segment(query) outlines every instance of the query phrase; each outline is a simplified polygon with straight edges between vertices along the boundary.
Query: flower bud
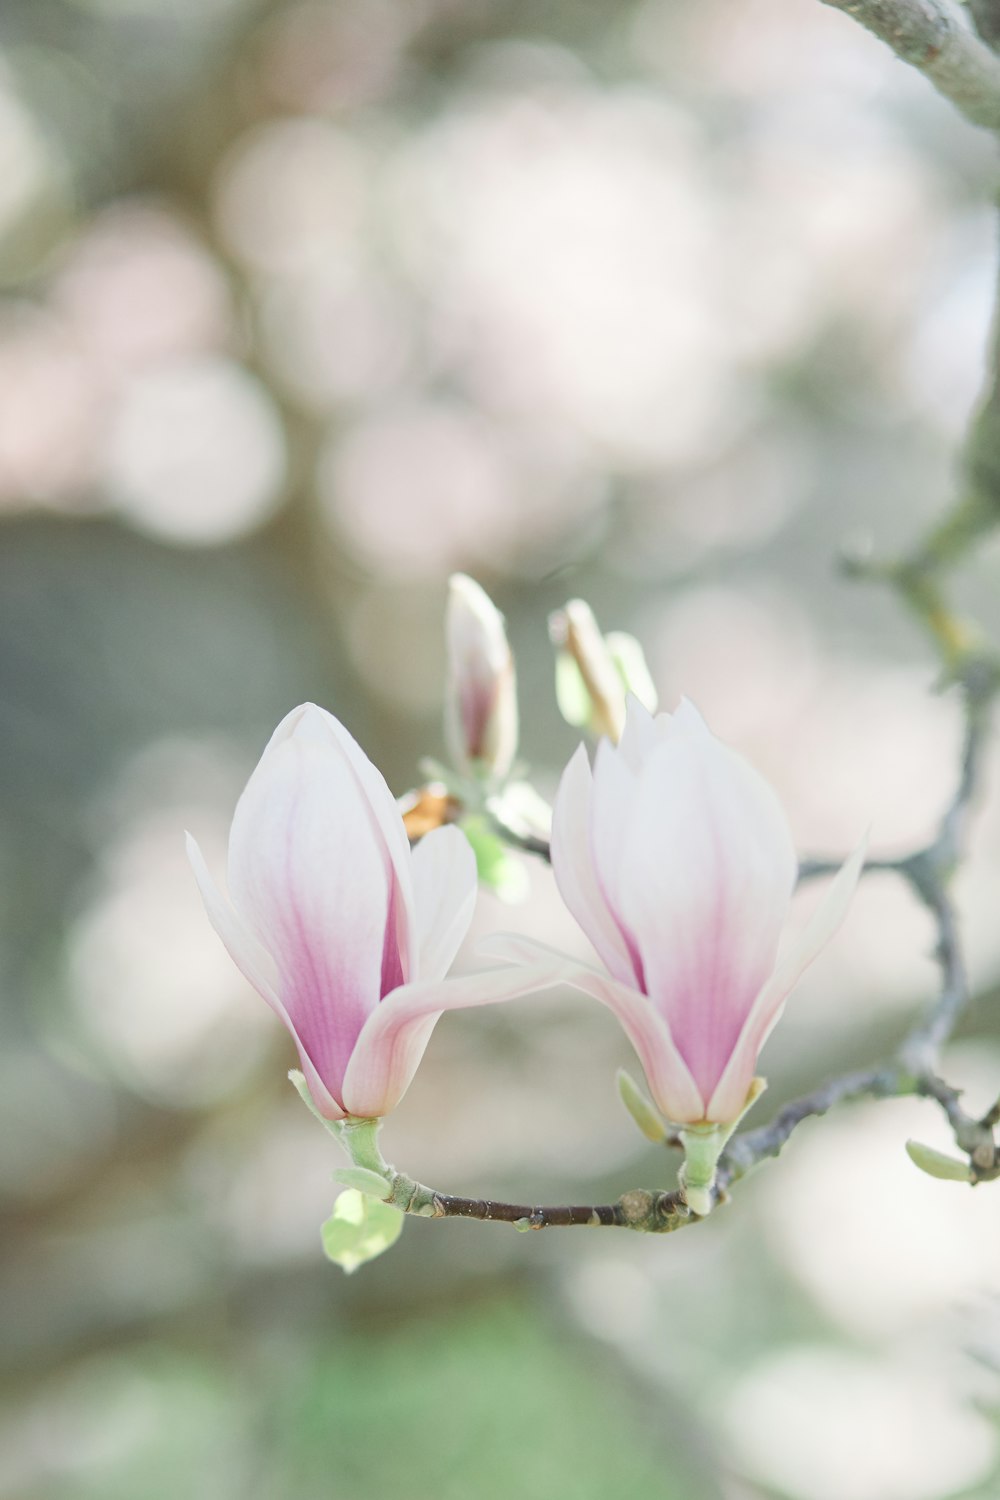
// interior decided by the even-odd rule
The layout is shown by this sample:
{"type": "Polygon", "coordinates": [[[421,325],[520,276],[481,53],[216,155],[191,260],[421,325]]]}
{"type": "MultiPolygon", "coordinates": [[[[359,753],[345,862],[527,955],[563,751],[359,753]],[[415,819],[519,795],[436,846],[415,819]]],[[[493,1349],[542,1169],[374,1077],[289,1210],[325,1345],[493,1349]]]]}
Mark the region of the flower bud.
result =
{"type": "Polygon", "coordinates": [[[657,697],[640,644],[634,637],[620,631],[603,635],[590,607],[584,600],[570,600],[563,609],[552,614],[549,620],[550,637],[557,648],[556,675],[557,700],[563,717],[574,727],[586,727],[595,737],[606,736],[617,744],[624,727],[626,712],[626,696],[631,692],[649,711],[656,711],[657,697]]]}
{"type": "Polygon", "coordinates": [[[458,770],[485,773],[500,781],[511,768],[518,741],[518,718],[514,661],[507,639],[503,618],[483,589],[467,575],[455,574],[450,578],[446,622],[446,640],[448,665],[445,724],[447,747],[458,770]]]}
{"type": "Polygon", "coordinates": [[[657,1144],[664,1142],[667,1136],[667,1128],[661,1117],[640,1087],[624,1068],[620,1068],[617,1073],[617,1079],[619,1094],[623,1103],[644,1136],[650,1141],[657,1144]]]}

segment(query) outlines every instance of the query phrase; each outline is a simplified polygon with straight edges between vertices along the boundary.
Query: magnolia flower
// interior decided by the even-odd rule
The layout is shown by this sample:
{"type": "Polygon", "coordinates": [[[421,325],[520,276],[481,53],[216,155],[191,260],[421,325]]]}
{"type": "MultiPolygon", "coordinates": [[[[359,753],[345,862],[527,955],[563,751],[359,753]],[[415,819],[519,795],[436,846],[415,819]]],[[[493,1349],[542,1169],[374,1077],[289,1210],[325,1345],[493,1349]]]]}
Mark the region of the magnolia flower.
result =
{"type": "Polygon", "coordinates": [[[455,765],[462,770],[482,769],[500,779],[510,770],[518,743],[518,717],[514,661],[506,636],[503,618],[482,588],[468,576],[457,573],[450,578],[445,630],[448,661],[445,727],[447,744],[455,765]]]}
{"type": "Polygon", "coordinates": [[[453,826],[431,832],[411,851],[398,808],[382,776],[335,717],[309,703],[290,712],[275,731],[237,804],[229,840],[229,901],[218,890],[195,841],[188,834],[188,852],[211,922],[245,977],[271,1006],[293,1036],[313,1101],[324,1117],[382,1116],[398,1103],[412,1079],[437,1019],[444,1010],[505,1000],[535,987],[535,974],[506,969],[445,980],[445,975],[468,928],[476,899],[476,862],[465,836],[453,826]]]}
{"type": "Polygon", "coordinates": [[[797,875],[797,860],[786,818],[771,788],[749,764],[715,738],[690,702],[653,718],[633,697],[620,745],[600,742],[592,774],[582,745],[562,776],[554,808],[551,848],[555,877],[563,899],[603,961],[607,972],[565,958],[522,938],[491,938],[483,949],[516,962],[548,953],[551,979],[564,981],[590,994],[614,1011],[640,1056],[654,1102],[668,1120],[680,1126],[732,1125],[748,1103],[757,1057],[795,982],[832,936],[845,915],[865,856],[863,846],[843,866],[802,933],[778,952],[797,875]]]}

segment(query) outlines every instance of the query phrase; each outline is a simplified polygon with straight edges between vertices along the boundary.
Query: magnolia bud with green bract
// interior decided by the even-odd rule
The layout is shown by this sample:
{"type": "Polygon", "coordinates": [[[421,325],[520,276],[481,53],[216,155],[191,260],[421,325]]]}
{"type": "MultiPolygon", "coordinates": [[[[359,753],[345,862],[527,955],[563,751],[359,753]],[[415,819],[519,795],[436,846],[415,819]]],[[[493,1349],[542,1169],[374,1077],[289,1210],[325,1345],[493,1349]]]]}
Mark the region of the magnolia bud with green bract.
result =
{"type": "Polygon", "coordinates": [[[456,769],[502,781],[510,769],[517,749],[518,727],[515,668],[502,616],[480,585],[462,573],[450,578],[446,620],[448,671],[445,717],[445,736],[456,769]]]}
{"type": "Polygon", "coordinates": [[[584,600],[570,600],[563,609],[552,614],[549,621],[550,637],[557,648],[556,671],[556,692],[558,705],[563,716],[573,727],[586,727],[596,738],[604,734],[616,744],[625,725],[626,695],[631,693],[651,712],[656,710],[657,696],[639,641],[624,632],[602,633],[590,607],[584,600]]]}

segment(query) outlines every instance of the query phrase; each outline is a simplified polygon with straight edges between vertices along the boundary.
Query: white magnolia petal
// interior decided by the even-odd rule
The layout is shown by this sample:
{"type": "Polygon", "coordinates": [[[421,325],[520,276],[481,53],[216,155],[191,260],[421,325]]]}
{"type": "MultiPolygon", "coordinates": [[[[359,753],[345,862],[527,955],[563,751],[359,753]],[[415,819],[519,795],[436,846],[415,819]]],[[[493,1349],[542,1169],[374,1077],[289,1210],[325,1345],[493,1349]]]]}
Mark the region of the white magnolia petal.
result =
{"type": "Polygon", "coordinates": [[[610,906],[615,910],[628,815],[637,795],[638,777],[610,741],[603,739],[598,745],[595,757],[590,808],[590,850],[598,881],[610,906]]]}
{"type": "Polygon", "coordinates": [[[599,886],[591,853],[590,828],[592,778],[585,747],[581,744],[569,762],[560,781],[553,809],[551,839],[551,856],[554,875],[563,901],[612,974],[626,983],[634,978],[634,971],[626,945],[599,886]]]}
{"type": "Polygon", "coordinates": [[[615,1013],[640,1058],[653,1100],[669,1121],[679,1124],[698,1123],[705,1118],[705,1101],[675,1044],[669,1027],[647,996],[632,987],[618,982],[591,966],[575,960],[531,938],[520,935],[494,934],[476,946],[478,952],[516,964],[531,965],[546,975],[546,984],[563,983],[589,994],[615,1013]]]}
{"type": "Polygon", "coordinates": [[[737,1117],[762,1047],[781,1014],[787,997],[804,971],[832,938],[847,914],[866,858],[868,834],[840,869],[803,930],[780,956],[773,973],[761,988],[709,1105],[709,1118],[723,1123],[737,1117]]]}
{"type": "Polygon", "coordinates": [[[786,818],[771,788],[745,761],[713,738],[691,705],[681,704],[666,738],[645,759],[638,787],[627,808],[617,889],[609,895],[620,919],[633,936],[642,964],[643,985],[671,1028],[673,1038],[707,1100],[717,1084],[760,987],[773,967],[796,876],[796,857],[786,818]]]}
{"type": "Polygon", "coordinates": [[[359,797],[368,812],[377,841],[384,849],[398,887],[395,901],[397,934],[404,976],[408,976],[415,957],[415,925],[409,843],[398,806],[382,775],[343,725],[328,711],[312,703],[305,703],[290,711],[274,731],[258,765],[258,771],[270,758],[271,752],[293,737],[300,743],[311,742],[319,751],[332,750],[345,760],[356,781],[359,797]]]}
{"type": "Polygon", "coordinates": [[[475,856],[466,836],[455,826],[446,826],[426,834],[413,850],[412,865],[418,936],[417,978],[421,981],[436,981],[444,978],[468,930],[474,912],[477,894],[477,870],[475,856]]]}
{"type": "Polygon", "coordinates": [[[190,832],[185,832],[186,850],[209,920],[243,975],[264,999],[286,1020],[278,994],[278,973],[273,959],[238,915],[222,893],[211,874],[198,843],[190,832]]]}
{"type": "Polygon", "coordinates": [[[416,918],[413,888],[411,854],[407,833],[397,802],[381,773],[342,724],[328,711],[317,709],[328,731],[349,763],[381,837],[393,869],[397,886],[397,932],[404,979],[409,979],[416,969],[416,918]]]}
{"type": "Polygon", "coordinates": [[[344,1076],[343,1102],[349,1113],[364,1116],[382,1116],[396,1106],[411,1082],[437,1020],[444,1011],[497,1003],[523,996],[556,982],[542,966],[518,969],[508,968],[452,977],[441,981],[404,985],[385,997],[363,1028],[344,1076]]]}
{"type": "Polygon", "coordinates": [[[229,884],[235,906],[278,965],[280,995],[298,1036],[335,1098],[357,1034],[384,991],[402,978],[392,927],[394,885],[388,860],[351,766],[329,735],[320,710],[306,709],[289,735],[272,744],[252,775],[237,806],[230,835],[229,884]]]}
{"type": "Polygon", "coordinates": [[[634,694],[630,693],[626,696],[626,716],[624,729],[617,750],[631,770],[638,773],[646,757],[668,734],[672,716],[664,712],[654,716],[634,694]]]}
{"type": "Polygon", "coordinates": [[[701,738],[702,742],[706,742],[721,747],[721,742],[713,735],[700,712],[690,699],[682,696],[672,718],[677,732],[701,738]]]}
{"type": "Polygon", "coordinates": [[[319,1076],[280,998],[278,974],[274,961],[241,919],[219,889],[208,868],[199,846],[191,834],[185,835],[187,852],[209,920],[239,969],[248,981],[267,1002],[292,1035],[314,1100],[321,1113],[333,1120],[344,1113],[319,1076]]]}

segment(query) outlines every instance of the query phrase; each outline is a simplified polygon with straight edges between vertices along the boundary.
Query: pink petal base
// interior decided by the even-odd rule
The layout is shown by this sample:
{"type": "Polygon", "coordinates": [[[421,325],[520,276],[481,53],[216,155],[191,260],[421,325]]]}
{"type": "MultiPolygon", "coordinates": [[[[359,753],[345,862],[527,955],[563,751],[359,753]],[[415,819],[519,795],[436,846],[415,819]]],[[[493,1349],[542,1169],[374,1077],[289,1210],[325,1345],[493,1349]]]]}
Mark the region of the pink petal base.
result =
{"type": "Polygon", "coordinates": [[[396,1106],[410,1084],[437,1021],[444,1011],[492,1004],[520,997],[559,981],[548,968],[534,963],[529,967],[488,971],[402,986],[385,997],[363,1026],[344,1076],[343,1103],[349,1114],[372,1117],[386,1114],[396,1106]]]}

